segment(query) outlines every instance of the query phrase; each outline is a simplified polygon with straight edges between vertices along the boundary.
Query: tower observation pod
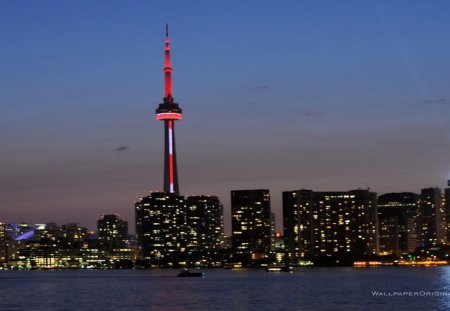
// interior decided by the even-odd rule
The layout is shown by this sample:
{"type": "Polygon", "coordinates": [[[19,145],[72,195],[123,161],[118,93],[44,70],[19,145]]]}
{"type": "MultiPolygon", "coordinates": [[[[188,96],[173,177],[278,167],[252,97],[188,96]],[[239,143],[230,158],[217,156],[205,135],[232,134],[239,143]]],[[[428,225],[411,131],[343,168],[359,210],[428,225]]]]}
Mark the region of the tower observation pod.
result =
{"type": "Polygon", "coordinates": [[[156,110],[156,120],[164,122],[165,143],[164,164],[164,192],[179,194],[179,189],[176,158],[175,137],[175,121],[182,119],[182,110],[177,103],[174,102],[172,90],[172,71],[170,55],[170,44],[168,30],[168,25],[166,25],[165,54],[165,66],[163,70],[165,79],[165,95],[163,99],[163,103],[160,104],[156,110]]]}

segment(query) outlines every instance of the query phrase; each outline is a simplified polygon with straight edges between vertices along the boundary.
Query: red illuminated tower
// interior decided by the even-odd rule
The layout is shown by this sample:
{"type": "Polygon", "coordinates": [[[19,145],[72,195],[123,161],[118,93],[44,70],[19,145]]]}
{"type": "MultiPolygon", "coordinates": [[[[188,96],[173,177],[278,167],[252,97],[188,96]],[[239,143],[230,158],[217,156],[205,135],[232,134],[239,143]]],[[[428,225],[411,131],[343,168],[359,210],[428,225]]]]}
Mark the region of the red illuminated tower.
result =
{"type": "Polygon", "coordinates": [[[175,120],[182,120],[182,111],[177,103],[174,102],[172,94],[172,80],[171,78],[172,70],[170,58],[170,45],[168,33],[168,25],[166,25],[165,56],[165,65],[164,69],[165,81],[165,96],[162,102],[156,110],[156,119],[164,122],[165,141],[164,170],[164,192],[179,194],[179,190],[177,168],[176,160],[175,137],[175,120]]]}

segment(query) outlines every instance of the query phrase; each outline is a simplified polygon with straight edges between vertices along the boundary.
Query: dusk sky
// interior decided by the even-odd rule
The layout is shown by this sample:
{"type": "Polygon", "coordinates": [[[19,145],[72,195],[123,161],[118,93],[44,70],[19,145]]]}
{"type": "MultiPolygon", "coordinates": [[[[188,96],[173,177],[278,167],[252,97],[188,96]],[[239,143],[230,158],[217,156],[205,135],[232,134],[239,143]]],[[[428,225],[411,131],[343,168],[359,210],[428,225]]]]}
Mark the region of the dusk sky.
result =
{"type": "Polygon", "coordinates": [[[418,192],[425,187],[445,187],[450,174],[450,1],[91,1],[30,1],[0,1],[0,222],[52,223],[76,222],[95,230],[97,214],[119,212],[134,232],[134,204],[138,197],[163,188],[163,123],[155,120],[155,110],[164,95],[163,77],[165,24],[169,22],[172,53],[174,99],[183,110],[184,119],[176,124],[178,168],[181,195],[204,194],[218,195],[225,207],[226,232],[230,232],[230,190],[269,188],[279,230],[281,226],[281,192],[289,190],[343,191],[368,187],[379,194],[396,191],[418,192]]]}

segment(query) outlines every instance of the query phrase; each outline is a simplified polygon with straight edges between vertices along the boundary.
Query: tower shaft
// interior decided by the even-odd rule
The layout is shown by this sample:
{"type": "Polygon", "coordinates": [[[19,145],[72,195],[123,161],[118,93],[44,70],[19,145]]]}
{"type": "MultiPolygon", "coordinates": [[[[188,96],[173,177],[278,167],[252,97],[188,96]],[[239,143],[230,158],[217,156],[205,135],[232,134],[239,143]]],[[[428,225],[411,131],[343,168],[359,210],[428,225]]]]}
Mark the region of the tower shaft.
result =
{"type": "Polygon", "coordinates": [[[177,168],[176,154],[175,143],[175,135],[174,120],[165,120],[165,151],[164,180],[164,192],[168,192],[172,193],[179,194],[179,190],[177,168]]]}

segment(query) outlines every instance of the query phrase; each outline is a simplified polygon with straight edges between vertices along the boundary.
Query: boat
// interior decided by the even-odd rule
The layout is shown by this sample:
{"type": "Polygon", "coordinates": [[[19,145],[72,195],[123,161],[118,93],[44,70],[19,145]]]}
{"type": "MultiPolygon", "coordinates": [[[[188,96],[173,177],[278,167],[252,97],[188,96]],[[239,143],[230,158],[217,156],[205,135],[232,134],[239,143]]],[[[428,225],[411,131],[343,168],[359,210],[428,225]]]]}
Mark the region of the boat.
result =
{"type": "Polygon", "coordinates": [[[286,272],[293,273],[293,267],[291,266],[270,266],[265,270],[268,272],[286,272]]]}
{"type": "Polygon", "coordinates": [[[177,276],[178,277],[204,277],[204,273],[198,272],[191,272],[188,270],[184,270],[180,272],[177,276]]]}

